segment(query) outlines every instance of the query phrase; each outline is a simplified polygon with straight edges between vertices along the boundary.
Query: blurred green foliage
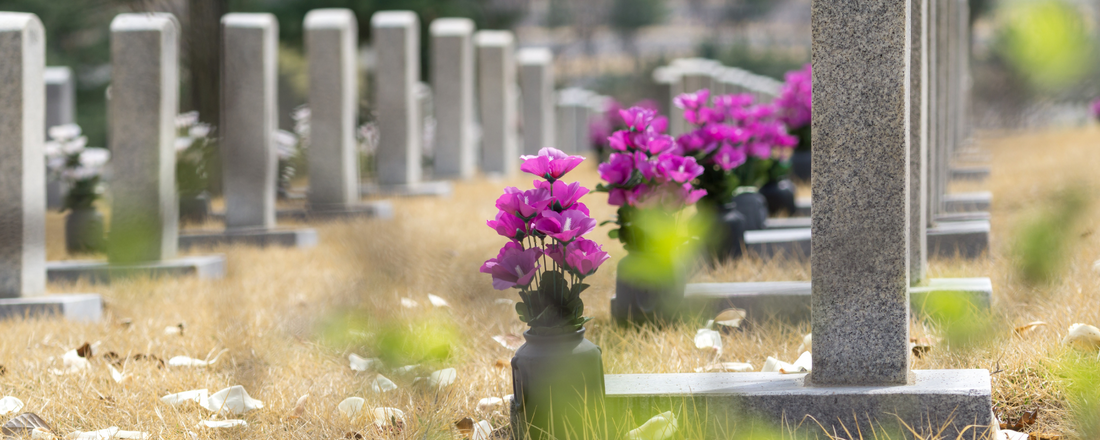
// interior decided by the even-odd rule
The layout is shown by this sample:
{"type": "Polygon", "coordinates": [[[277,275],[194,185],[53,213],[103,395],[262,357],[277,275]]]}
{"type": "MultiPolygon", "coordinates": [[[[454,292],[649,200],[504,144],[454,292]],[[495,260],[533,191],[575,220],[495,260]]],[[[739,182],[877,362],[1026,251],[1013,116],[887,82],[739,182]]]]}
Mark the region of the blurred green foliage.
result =
{"type": "Polygon", "coordinates": [[[1055,369],[1056,374],[1061,378],[1060,384],[1064,389],[1067,400],[1067,405],[1077,434],[1076,438],[1089,439],[1100,438],[1100,360],[1090,353],[1084,354],[1072,351],[1064,354],[1055,369]]]}
{"type": "Polygon", "coordinates": [[[1087,208],[1089,200],[1086,189],[1072,187],[1061,191],[1052,196],[1046,203],[1046,207],[1025,221],[1018,231],[1012,251],[1018,273],[1022,280],[1031,284],[1042,284],[1056,281],[1063,272],[1067,261],[1071,256],[1080,236],[1077,225],[1087,208]]]}
{"type": "Polygon", "coordinates": [[[334,316],[323,324],[319,331],[320,341],[335,350],[362,350],[357,353],[364,357],[381,359],[388,369],[420,364],[430,368],[443,367],[453,364],[456,354],[454,349],[463,338],[454,323],[448,315],[429,309],[425,314],[408,318],[393,316],[377,316],[361,311],[334,316]]]}
{"type": "Polygon", "coordinates": [[[621,275],[635,284],[665,286],[681,282],[684,270],[693,263],[698,254],[700,243],[699,237],[706,237],[709,226],[706,216],[688,215],[656,209],[637,209],[632,212],[629,226],[622,228],[631,230],[632,240],[630,245],[626,246],[632,257],[620,266],[621,275]]]}
{"type": "Polygon", "coordinates": [[[973,303],[965,292],[936,291],[928,294],[923,303],[919,305],[921,311],[941,333],[950,350],[965,350],[981,346],[991,341],[998,332],[992,315],[986,307],[973,303]]]}
{"type": "Polygon", "coordinates": [[[1072,85],[1090,73],[1094,67],[1095,43],[1084,14],[1076,6],[1061,0],[1047,0],[1029,1],[1017,0],[1004,3],[998,18],[1001,22],[995,44],[998,55],[1009,61],[1013,68],[1037,87],[1045,89],[1056,89],[1072,85]]]}

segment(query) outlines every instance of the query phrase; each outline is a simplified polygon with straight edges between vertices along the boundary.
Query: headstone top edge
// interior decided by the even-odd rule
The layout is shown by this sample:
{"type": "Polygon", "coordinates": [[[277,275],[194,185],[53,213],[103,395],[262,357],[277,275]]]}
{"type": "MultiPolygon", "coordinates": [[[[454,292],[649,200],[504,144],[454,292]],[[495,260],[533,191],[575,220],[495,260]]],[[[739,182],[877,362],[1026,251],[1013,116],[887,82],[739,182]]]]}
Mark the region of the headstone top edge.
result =
{"type": "Polygon", "coordinates": [[[21,31],[25,30],[35,22],[38,22],[38,27],[42,27],[40,19],[34,13],[10,12],[0,12],[0,32],[21,31]]]}
{"type": "Polygon", "coordinates": [[[304,18],[304,25],[305,29],[345,29],[357,24],[357,19],[354,13],[350,9],[342,8],[323,8],[309,11],[304,18]]]}
{"type": "Polygon", "coordinates": [[[557,101],[559,105],[576,105],[585,106],[589,105],[590,100],[597,96],[595,93],[587,89],[571,87],[559,91],[557,95],[557,101]]]}
{"type": "Polygon", "coordinates": [[[476,46],[497,47],[510,46],[514,41],[514,36],[510,31],[492,30],[481,30],[476,33],[474,37],[476,46]]]}
{"type": "Polygon", "coordinates": [[[679,69],[675,66],[662,66],[655,68],[652,75],[655,82],[662,83],[672,83],[677,81],[682,75],[679,69]]]}
{"type": "Polygon", "coordinates": [[[71,80],[73,76],[73,72],[71,68],[67,66],[48,66],[45,70],[44,74],[46,83],[63,83],[71,80]]]}
{"type": "Polygon", "coordinates": [[[269,13],[229,13],[222,17],[221,22],[225,27],[242,28],[273,28],[277,22],[274,15],[269,13]]]}
{"type": "Polygon", "coordinates": [[[123,13],[115,16],[110,25],[110,32],[117,32],[140,31],[165,31],[171,28],[178,28],[178,21],[175,16],[169,13],[123,13]]]}
{"type": "Polygon", "coordinates": [[[417,25],[419,21],[416,13],[412,11],[397,10],[395,11],[380,11],[375,13],[371,18],[371,26],[376,28],[393,27],[413,27],[417,25]]]}
{"type": "Polygon", "coordinates": [[[550,49],[542,47],[533,47],[531,48],[523,48],[518,51],[516,56],[518,64],[525,65],[540,65],[553,63],[553,54],[550,49]]]}
{"type": "Polygon", "coordinates": [[[432,21],[429,28],[430,34],[434,36],[459,36],[472,35],[475,30],[475,25],[472,19],[466,18],[451,17],[453,18],[439,18],[432,21]]]}

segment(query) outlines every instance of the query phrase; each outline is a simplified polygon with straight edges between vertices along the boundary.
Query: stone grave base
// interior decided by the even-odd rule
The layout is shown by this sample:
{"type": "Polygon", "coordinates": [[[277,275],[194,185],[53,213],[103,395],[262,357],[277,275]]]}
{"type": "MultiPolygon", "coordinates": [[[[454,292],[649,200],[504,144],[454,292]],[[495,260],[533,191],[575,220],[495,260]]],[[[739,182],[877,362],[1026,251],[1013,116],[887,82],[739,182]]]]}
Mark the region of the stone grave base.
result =
{"type": "Polygon", "coordinates": [[[989,177],[990,171],[990,167],[986,166],[957,166],[950,168],[950,173],[949,178],[953,181],[984,181],[989,177]]]}
{"type": "Polygon", "coordinates": [[[318,242],[317,231],[311,228],[275,228],[273,229],[234,229],[223,231],[202,231],[184,232],[179,235],[179,249],[184,250],[196,247],[211,247],[219,245],[241,244],[264,247],[271,246],[306,248],[315,247],[318,242]]]}
{"type": "Polygon", "coordinates": [[[103,302],[101,296],[97,294],[58,294],[29,297],[0,299],[0,320],[22,317],[57,316],[71,321],[88,322],[97,322],[102,318],[103,302]]]}
{"type": "Polygon", "coordinates": [[[796,200],[796,209],[793,217],[811,217],[811,207],[812,203],[810,198],[800,198],[796,200]]]}
{"type": "MultiPolygon", "coordinates": [[[[781,281],[775,282],[695,283],[685,285],[685,308],[689,313],[702,316],[714,316],[722,310],[733,307],[747,310],[747,319],[759,322],[774,319],[790,322],[809,321],[811,316],[811,283],[807,281],[781,281]]],[[[990,308],[993,287],[990,278],[944,278],[930,280],[928,285],[910,288],[910,302],[913,310],[921,311],[929,294],[935,292],[948,292],[964,296],[968,302],[984,309],[990,308]]]]}
{"type": "Polygon", "coordinates": [[[986,191],[982,192],[975,192],[961,193],[945,194],[943,201],[943,208],[945,212],[950,213],[975,212],[989,212],[993,193],[986,191]]]}
{"type": "Polygon", "coordinates": [[[966,212],[944,213],[936,215],[934,219],[935,223],[952,223],[959,222],[982,221],[989,221],[991,217],[990,213],[986,211],[976,211],[974,212],[966,212]]]}
{"type": "Polygon", "coordinates": [[[990,373],[986,370],[913,370],[911,384],[898,386],[814,386],[806,384],[807,374],[754,373],[694,373],[605,375],[607,406],[627,411],[640,423],[657,414],[670,410],[677,414],[681,432],[705,431],[701,435],[710,438],[733,438],[728,431],[736,419],[744,430],[747,424],[762,423],[784,432],[790,429],[807,436],[837,433],[841,438],[858,438],[858,431],[865,438],[877,437],[872,433],[891,432],[890,437],[912,438],[902,422],[923,436],[944,429],[940,438],[955,439],[960,432],[967,438],[986,438],[993,423],[990,373]]]}
{"type": "Polygon", "coordinates": [[[969,259],[977,258],[985,254],[989,248],[990,221],[984,220],[976,220],[974,221],[940,222],[935,227],[927,228],[927,244],[930,256],[948,257],[949,258],[957,256],[969,259]]]}
{"type": "Polygon", "coordinates": [[[811,232],[809,228],[792,228],[790,229],[770,229],[751,231],[746,231],[744,237],[744,244],[750,254],[754,254],[762,259],[785,258],[800,260],[808,259],[810,254],[811,232]]]}
{"type": "Polygon", "coordinates": [[[408,184],[378,184],[374,183],[364,184],[360,186],[360,192],[362,196],[405,197],[416,196],[432,196],[449,197],[453,191],[453,185],[448,181],[432,181],[408,184]]]}
{"type": "Polygon", "coordinates": [[[349,206],[334,208],[314,208],[277,210],[276,217],[280,220],[290,220],[302,222],[315,221],[341,220],[357,218],[368,218],[393,219],[393,207],[389,201],[373,201],[360,203],[349,206]]]}
{"type": "Polygon", "coordinates": [[[810,228],[812,217],[806,216],[800,216],[802,217],[768,218],[765,222],[765,228],[770,230],[775,229],[787,229],[810,228]]]}
{"type": "Polygon", "coordinates": [[[47,261],[47,282],[69,282],[85,279],[95,282],[108,282],[111,278],[139,276],[162,277],[196,276],[202,279],[222,279],[225,274],[225,255],[213,255],[180,257],[169,260],[129,265],[109,265],[106,261],[86,260],[47,261]]]}

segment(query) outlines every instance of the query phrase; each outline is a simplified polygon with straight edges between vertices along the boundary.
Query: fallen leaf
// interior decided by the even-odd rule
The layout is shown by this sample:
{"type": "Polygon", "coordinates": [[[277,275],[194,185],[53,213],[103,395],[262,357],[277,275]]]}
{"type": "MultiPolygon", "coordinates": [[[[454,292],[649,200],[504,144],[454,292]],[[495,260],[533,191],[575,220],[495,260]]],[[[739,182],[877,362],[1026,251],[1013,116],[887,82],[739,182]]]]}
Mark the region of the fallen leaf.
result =
{"type": "Polygon", "coordinates": [[[161,401],[167,404],[175,406],[187,402],[192,402],[202,404],[207,401],[209,397],[209,393],[207,389],[196,389],[167,395],[162,397],[161,401]]]}
{"type": "Polygon", "coordinates": [[[510,366],[510,362],[504,359],[497,359],[494,364],[494,367],[502,370],[507,368],[510,366]]]}
{"type": "Polygon", "coordinates": [[[1035,321],[1015,328],[1014,331],[1015,334],[1022,337],[1039,327],[1049,325],[1045,322],[1041,321],[1035,321]]]}
{"type": "Polygon", "coordinates": [[[158,368],[163,368],[165,364],[163,360],[159,358],[155,355],[149,354],[143,354],[139,353],[132,356],[131,359],[135,361],[153,360],[158,363],[158,368]]]}
{"type": "Polygon", "coordinates": [[[1089,351],[1100,348],[1100,329],[1090,325],[1077,323],[1070,326],[1068,335],[1062,341],[1063,345],[1070,345],[1076,348],[1089,351]]]}
{"type": "Polygon", "coordinates": [[[27,412],[13,418],[0,427],[0,433],[7,436],[24,436],[37,428],[42,428],[52,433],[52,429],[45,421],[35,414],[27,412]]]}
{"type": "Polygon", "coordinates": [[[184,328],[184,324],[182,322],[178,324],[173,326],[169,326],[164,329],[164,333],[168,335],[180,335],[182,336],[184,328]]]}
{"type": "Polygon", "coordinates": [[[372,409],[372,421],[381,432],[391,431],[394,433],[399,433],[403,430],[405,423],[404,412],[397,408],[383,407],[372,409]]]}
{"type": "Polygon", "coordinates": [[[525,339],[518,335],[510,334],[501,335],[493,336],[493,339],[501,345],[506,348],[513,351],[517,350],[524,345],[525,339]]]}
{"type": "Polygon", "coordinates": [[[808,351],[812,351],[812,333],[806,334],[803,338],[803,342],[799,347],[797,351],[800,352],[808,351]]]}
{"type": "Polygon", "coordinates": [[[720,312],[716,318],[715,316],[714,323],[717,325],[729,328],[739,328],[742,322],[748,314],[744,309],[734,308],[730,308],[720,312]]]}
{"type": "Polygon", "coordinates": [[[428,383],[431,388],[441,389],[450,385],[457,379],[457,372],[453,367],[432,372],[428,379],[428,383]]]}
{"type": "Polygon", "coordinates": [[[344,437],[346,439],[356,440],[360,440],[364,438],[361,433],[355,432],[347,432],[344,437]]]}
{"type": "Polygon", "coordinates": [[[398,388],[396,384],[389,379],[379,374],[372,383],[371,388],[376,393],[382,393],[395,390],[398,388]]]}
{"type": "Polygon", "coordinates": [[[21,410],[24,406],[23,402],[17,398],[10,396],[6,396],[0,399],[0,416],[9,414],[16,413],[21,410]]]}
{"type": "Polygon", "coordinates": [[[224,420],[202,420],[196,427],[200,428],[207,427],[205,428],[225,429],[230,428],[243,427],[248,425],[245,420],[233,419],[228,419],[224,420]]]}
{"type": "Polygon", "coordinates": [[[353,353],[348,355],[348,357],[352,371],[366,371],[372,368],[373,364],[380,363],[380,360],[376,358],[363,358],[353,353]]]}
{"type": "Polygon", "coordinates": [[[447,301],[440,297],[432,294],[426,294],[431,304],[435,307],[450,307],[447,301]]]}
{"type": "Polygon", "coordinates": [[[463,437],[467,437],[473,432],[475,423],[473,419],[469,417],[465,417],[455,422],[455,427],[463,437]]]}
{"type": "Polygon", "coordinates": [[[415,308],[419,305],[414,299],[404,297],[400,299],[400,303],[402,307],[409,308],[415,308]]]}
{"type": "Polygon", "coordinates": [[[718,331],[706,329],[699,329],[694,338],[694,342],[696,347],[701,350],[710,351],[714,352],[716,355],[721,353],[722,347],[721,335],[718,331]]]}
{"type": "Polygon", "coordinates": [[[117,366],[121,366],[123,361],[123,360],[117,353],[113,351],[109,351],[101,356],[108,362],[117,366]]]}
{"type": "Polygon", "coordinates": [[[255,409],[263,408],[263,402],[250,397],[245,389],[240,385],[235,385],[219,391],[210,396],[205,402],[199,402],[202,406],[208,410],[219,414],[224,413],[239,414],[243,414],[255,409]]]}
{"type": "Polygon", "coordinates": [[[751,372],[754,368],[752,364],[735,362],[717,362],[706,365],[706,366],[694,369],[697,372],[751,372]]]}
{"type": "Polygon", "coordinates": [[[490,423],[486,420],[482,420],[473,425],[473,434],[470,440],[488,440],[493,433],[493,429],[490,423]]]}
{"type": "Polygon", "coordinates": [[[116,383],[121,383],[126,380],[131,376],[129,373],[124,374],[119,372],[114,366],[108,365],[109,370],[112,378],[116,383]]]}
{"type": "Polygon", "coordinates": [[[630,440],[666,440],[670,438],[677,432],[678,428],[677,420],[674,414],[670,411],[659,414],[651,418],[638,428],[629,431],[627,438],[630,440]]]}
{"type": "Polygon", "coordinates": [[[490,413],[499,409],[504,404],[504,400],[502,398],[494,397],[480,399],[477,405],[477,411],[481,413],[490,413]]]}
{"type": "Polygon", "coordinates": [[[339,403],[337,409],[347,417],[350,419],[353,418],[361,411],[365,401],[362,397],[349,397],[339,403]]]}
{"type": "Polygon", "coordinates": [[[185,356],[176,356],[168,360],[168,366],[179,367],[203,367],[210,366],[216,363],[222,354],[226,353],[228,349],[224,349],[216,354],[212,359],[208,356],[205,360],[196,359],[185,356]]]}
{"type": "Polygon", "coordinates": [[[2,365],[0,365],[0,376],[3,376],[7,372],[6,368],[2,365]]]}
{"type": "Polygon", "coordinates": [[[305,406],[309,397],[309,393],[303,395],[298,399],[294,408],[290,411],[288,415],[288,419],[295,419],[299,418],[303,415],[305,410],[305,406]]]}
{"type": "Polygon", "coordinates": [[[918,358],[922,358],[930,352],[932,348],[930,345],[921,345],[914,343],[910,343],[910,347],[911,349],[912,355],[918,358]]]}
{"type": "Polygon", "coordinates": [[[87,342],[82,345],[76,349],[77,355],[83,358],[87,359],[93,357],[93,349],[91,345],[87,342]]]}

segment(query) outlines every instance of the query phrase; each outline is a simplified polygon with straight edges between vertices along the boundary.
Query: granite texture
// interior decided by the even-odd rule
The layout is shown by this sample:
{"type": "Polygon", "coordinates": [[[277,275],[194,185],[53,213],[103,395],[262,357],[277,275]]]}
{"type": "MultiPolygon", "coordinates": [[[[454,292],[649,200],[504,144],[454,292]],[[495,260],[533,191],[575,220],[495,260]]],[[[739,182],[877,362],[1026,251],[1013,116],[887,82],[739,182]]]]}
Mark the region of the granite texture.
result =
{"type": "MultiPolygon", "coordinates": [[[[46,67],[45,72],[46,104],[46,119],[45,128],[48,140],[48,127],[67,124],[75,122],[75,80],[72,70],[68,67],[62,66],[60,67],[46,67]]],[[[57,176],[47,174],[47,209],[58,209],[62,207],[64,194],[68,191],[57,176]]]]}
{"type": "Polygon", "coordinates": [[[909,250],[910,285],[918,285],[925,281],[927,270],[927,247],[926,232],[928,220],[927,204],[928,188],[927,174],[928,140],[928,91],[926,79],[928,67],[927,48],[927,10],[931,0],[909,0],[911,8],[910,14],[911,26],[910,61],[909,146],[909,214],[909,250]]]}
{"type": "Polygon", "coordinates": [[[85,260],[51,261],[46,264],[48,282],[74,282],[83,279],[93,282],[109,282],[113,279],[120,279],[136,277],[147,277],[151,278],[193,276],[202,279],[224,279],[226,261],[224,255],[209,255],[205,256],[189,256],[154,262],[126,265],[109,264],[105,261],[85,260]]]}
{"type": "Polygon", "coordinates": [[[416,97],[417,82],[420,74],[419,43],[419,20],[413,11],[382,11],[374,14],[371,19],[373,45],[376,51],[374,105],[378,109],[379,143],[376,152],[377,181],[382,185],[414,184],[421,180],[422,134],[420,130],[420,117],[416,97]]]}
{"type": "Polygon", "coordinates": [[[512,176],[519,168],[519,155],[517,143],[517,131],[516,65],[514,59],[514,37],[510,31],[478,31],[474,38],[477,54],[479,101],[479,109],[482,133],[481,162],[483,172],[506,176],[512,176]]]}
{"type": "Polygon", "coordinates": [[[522,126],[523,130],[523,153],[527,155],[536,155],[541,148],[555,147],[555,121],[553,53],[548,48],[528,48],[519,50],[516,55],[519,71],[520,88],[523,102],[522,126]]]}
{"type": "Polygon", "coordinates": [[[983,192],[955,193],[949,194],[945,194],[943,200],[943,211],[947,213],[982,212],[990,210],[992,197],[992,193],[985,191],[983,192]]]}
{"type": "MultiPolygon", "coordinates": [[[[735,428],[746,431],[753,418],[773,428],[783,423],[785,432],[789,429],[796,430],[799,436],[820,437],[825,433],[862,432],[865,439],[873,432],[909,432],[902,426],[903,422],[925,436],[943,427],[940,438],[955,438],[960,432],[983,439],[993,422],[990,374],[985,370],[919,370],[913,372],[913,386],[856,386],[826,387],[806,385],[806,374],[754,373],[702,373],[606,375],[607,406],[631,412],[639,423],[656,414],[674,408],[684,408],[678,414],[681,432],[703,432],[706,438],[739,438],[724,429],[735,428]]],[[[814,334],[814,349],[818,351],[818,335],[814,334]]]]}
{"type": "Polygon", "coordinates": [[[359,153],[355,134],[358,118],[358,27],[355,15],[348,9],[316,9],[307,13],[304,21],[306,49],[309,66],[309,84],[310,134],[308,154],[309,164],[309,189],[307,201],[310,207],[321,210],[342,209],[359,202],[359,153]]]}
{"type": "Polygon", "coordinates": [[[44,75],[46,35],[41,21],[34,14],[0,12],[0,71],[0,128],[0,208],[0,276],[0,298],[15,298],[39,295],[45,293],[45,230],[46,188],[43,146],[44,139],[45,97],[44,75]]]}
{"type": "Polygon", "coordinates": [[[223,245],[245,245],[262,247],[277,246],[282,247],[311,248],[317,246],[318,238],[316,230],[309,228],[281,228],[265,229],[234,229],[223,232],[219,231],[188,231],[179,235],[179,245],[180,249],[207,248],[223,245]]]}
{"type": "Polygon", "coordinates": [[[272,14],[232,13],[222,17],[223,42],[221,124],[219,128],[227,229],[250,228],[271,228],[276,224],[275,211],[277,160],[273,134],[278,129],[277,116],[277,85],[278,23],[272,14]]]}
{"type": "Polygon", "coordinates": [[[103,303],[101,296],[94,294],[66,294],[62,295],[49,295],[27,298],[0,299],[0,320],[18,318],[32,318],[48,316],[56,316],[71,321],[92,323],[100,321],[102,317],[103,303]]]}
{"type": "Polygon", "coordinates": [[[112,85],[108,108],[110,122],[108,126],[112,173],[108,182],[113,193],[107,251],[111,264],[131,264],[169,259],[177,255],[178,207],[175,172],[175,120],[179,111],[179,22],[170,14],[144,14],[120,14],[111,22],[111,55],[112,85]]]}
{"type": "Polygon", "coordinates": [[[988,256],[990,236],[990,223],[986,220],[974,220],[975,221],[940,222],[934,227],[928,229],[928,243],[930,255],[948,258],[960,257],[970,259],[988,256]]]}
{"type": "Polygon", "coordinates": [[[431,82],[435,97],[436,132],[444,135],[435,137],[434,178],[471,178],[477,170],[477,161],[474,139],[475,120],[474,109],[474,52],[472,40],[475,26],[472,20],[465,18],[440,18],[430,24],[432,70],[431,82]]]}
{"type": "Polygon", "coordinates": [[[590,103],[596,95],[588,90],[577,88],[568,88],[558,92],[556,101],[558,144],[559,149],[569,154],[578,154],[589,149],[589,129],[588,122],[591,111],[590,103]]]}
{"type": "Polygon", "coordinates": [[[909,152],[908,148],[909,74],[909,3],[890,0],[845,1],[841,0],[816,0],[811,7],[813,82],[813,178],[812,296],[814,341],[812,383],[819,385],[901,385],[909,382],[909,248],[909,152]]]}

